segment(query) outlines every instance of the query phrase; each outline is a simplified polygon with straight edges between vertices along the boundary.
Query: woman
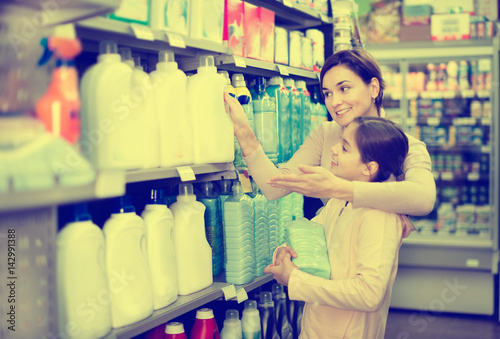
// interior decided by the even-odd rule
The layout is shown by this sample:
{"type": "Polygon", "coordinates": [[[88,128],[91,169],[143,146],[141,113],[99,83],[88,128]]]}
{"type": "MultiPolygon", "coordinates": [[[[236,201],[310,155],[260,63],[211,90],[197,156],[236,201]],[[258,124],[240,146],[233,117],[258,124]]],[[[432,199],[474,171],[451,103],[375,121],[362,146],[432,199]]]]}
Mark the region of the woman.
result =
{"type": "Polygon", "coordinates": [[[266,197],[271,200],[277,199],[293,191],[311,197],[322,198],[324,203],[331,197],[350,201],[354,207],[369,207],[391,212],[418,216],[426,215],[432,211],[436,197],[435,183],[431,170],[431,160],[424,143],[409,135],[409,151],[404,163],[403,174],[395,181],[381,183],[352,181],[342,179],[329,172],[331,155],[330,147],[340,139],[342,132],[357,116],[380,116],[382,111],[383,83],[380,69],[374,59],[365,51],[361,49],[338,51],[327,59],[321,72],[320,83],[326,106],[333,120],[332,122],[326,122],[311,132],[300,148],[287,163],[278,169],[266,156],[250,126],[238,101],[226,94],[225,99],[235,127],[235,134],[241,147],[243,155],[250,173],[266,197]]]}
{"type": "MultiPolygon", "coordinates": [[[[300,338],[340,338],[383,339],[384,335],[392,288],[397,272],[398,254],[402,239],[410,234],[414,229],[403,221],[400,215],[370,208],[356,208],[347,201],[332,198],[313,221],[322,224],[325,230],[325,236],[331,273],[329,279],[314,276],[298,269],[291,261],[289,252],[285,255],[281,264],[267,266],[264,272],[273,274],[278,283],[287,286],[290,299],[305,301],[300,338]]],[[[341,141],[332,147],[331,172],[335,175],[346,180],[365,182],[383,182],[392,175],[397,175],[408,152],[408,141],[406,135],[393,123],[382,118],[370,117],[358,117],[345,128],[341,141]]]]}

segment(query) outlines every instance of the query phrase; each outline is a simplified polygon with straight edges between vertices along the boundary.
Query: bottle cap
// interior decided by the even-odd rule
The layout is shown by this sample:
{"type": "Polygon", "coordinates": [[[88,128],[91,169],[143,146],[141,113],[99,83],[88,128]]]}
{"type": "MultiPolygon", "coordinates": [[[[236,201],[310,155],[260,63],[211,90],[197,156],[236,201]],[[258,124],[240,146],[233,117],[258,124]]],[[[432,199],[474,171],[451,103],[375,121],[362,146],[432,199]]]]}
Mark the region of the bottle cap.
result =
{"type": "Polygon", "coordinates": [[[185,332],[184,329],[183,323],[179,322],[171,322],[166,324],[165,331],[166,334],[181,334],[185,332]]]}
{"type": "Polygon", "coordinates": [[[208,308],[200,308],[202,309],[198,309],[196,313],[196,319],[201,319],[203,320],[210,319],[214,318],[213,311],[212,309],[208,308]]]}
{"type": "Polygon", "coordinates": [[[283,78],[279,76],[273,76],[269,81],[269,86],[276,85],[282,85],[283,83],[283,78]]]}
{"type": "Polygon", "coordinates": [[[226,79],[228,84],[231,84],[231,79],[230,81],[229,73],[227,71],[221,70],[223,71],[218,71],[217,73],[222,75],[226,79]]]}
{"type": "Polygon", "coordinates": [[[209,196],[213,195],[213,186],[212,182],[208,181],[209,182],[202,182],[200,185],[201,190],[203,195],[205,196],[209,196]]]}
{"type": "Polygon", "coordinates": [[[134,67],[138,69],[143,70],[143,65],[142,67],[140,56],[138,54],[134,54],[133,53],[132,58],[134,62],[134,67]]]}
{"type": "Polygon", "coordinates": [[[135,212],[135,207],[132,205],[130,196],[123,196],[114,199],[114,204],[112,213],[116,214],[121,213],[126,213],[135,212]]]}
{"type": "Polygon", "coordinates": [[[101,41],[99,45],[99,48],[100,54],[118,54],[118,48],[116,42],[107,40],[108,41],[101,41]]]}
{"type": "Polygon", "coordinates": [[[274,307],[274,304],[271,292],[263,291],[261,291],[259,297],[259,305],[270,307],[274,307]]]}
{"type": "Polygon", "coordinates": [[[235,73],[237,74],[233,74],[232,79],[232,85],[235,87],[245,87],[246,85],[244,77],[244,75],[239,73],[235,73]]]}
{"type": "Polygon", "coordinates": [[[150,194],[150,196],[147,202],[147,204],[165,204],[165,197],[164,190],[160,189],[151,189],[150,194]]]}
{"type": "Polygon", "coordinates": [[[215,66],[214,58],[211,54],[207,56],[201,56],[199,60],[200,60],[199,66],[197,70],[198,73],[203,72],[211,72],[215,73],[217,72],[217,68],[215,66]]]}
{"type": "Polygon", "coordinates": [[[173,52],[168,50],[163,50],[158,52],[158,62],[175,62],[175,56],[173,52]]]}
{"type": "Polygon", "coordinates": [[[126,47],[120,47],[122,48],[118,48],[118,51],[121,56],[123,62],[124,61],[132,60],[132,53],[130,48],[126,47]]]}
{"type": "Polygon", "coordinates": [[[257,302],[254,300],[246,300],[244,304],[244,308],[245,310],[250,309],[257,309],[257,302]]]}
{"type": "Polygon", "coordinates": [[[285,78],[283,82],[286,87],[295,87],[295,82],[293,78],[288,77],[286,78],[285,78]]]}
{"type": "Polygon", "coordinates": [[[242,194],[243,192],[242,186],[240,182],[239,181],[235,181],[233,184],[232,189],[233,195],[235,195],[242,194]]]}
{"type": "Polygon", "coordinates": [[[193,185],[191,184],[180,184],[179,187],[179,195],[184,195],[182,196],[189,195],[193,195],[193,185]]]}
{"type": "Polygon", "coordinates": [[[239,314],[238,310],[234,309],[228,309],[226,312],[226,320],[239,320],[239,314]]]}

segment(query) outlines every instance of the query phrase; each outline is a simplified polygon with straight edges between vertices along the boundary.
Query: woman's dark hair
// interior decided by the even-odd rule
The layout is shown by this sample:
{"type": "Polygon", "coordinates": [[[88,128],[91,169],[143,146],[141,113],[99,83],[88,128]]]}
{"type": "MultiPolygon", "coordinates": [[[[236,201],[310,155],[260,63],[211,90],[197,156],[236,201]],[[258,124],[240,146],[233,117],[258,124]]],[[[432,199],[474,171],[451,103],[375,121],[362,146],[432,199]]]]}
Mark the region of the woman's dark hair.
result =
{"type": "Polygon", "coordinates": [[[402,173],[403,164],[408,152],[408,139],[404,132],[396,124],[389,120],[378,117],[358,117],[352,121],[357,124],[355,139],[356,143],[361,156],[361,161],[366,164],[371,161],[378,163],[379,168],[375,176],[371,181],[374,182],[382,182],[388,179],[391,174],[398,176],[402,173]]]}
{"type": "MultiPolygon", "coordinates": [[[[380,87],[378,96],[375,99],[375,104],[379,113],[382,106],[383,92],[385,86],[380,68],[374,58],[367,52],[364,49],[358,48],[350,50],[342,50],[335,53],[327,58],[321,70],[320,77],[320,88],[323,88],[323,79],[327,71],[336,66],[344,66],[359,76],[367,86],[370,84],[373,78],[375,78],[379,81],[380,87]]],[[[323,99],[324,99],[324,95],[321,91],[323,99]]]]}

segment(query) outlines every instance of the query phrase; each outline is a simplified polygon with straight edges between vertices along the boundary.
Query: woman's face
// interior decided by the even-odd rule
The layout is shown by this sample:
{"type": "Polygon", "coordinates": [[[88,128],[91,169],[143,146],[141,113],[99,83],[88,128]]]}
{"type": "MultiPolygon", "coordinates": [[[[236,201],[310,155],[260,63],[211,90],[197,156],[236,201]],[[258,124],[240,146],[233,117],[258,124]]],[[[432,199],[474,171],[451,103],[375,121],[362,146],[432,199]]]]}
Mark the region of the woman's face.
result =
{"type": "Polygon", "coordinates": [[[345,128],[341,140],[331,148],[332,152],[331,172],[338,177],[353,181],[369,181],[371,177],[366,175],[367,165],[361,161],[361,156],[355,141],[355,134],[358,126],[357,123],[353,123],[345,128]]]}
{"type": "Polygon", "coordinates": [[[377,97],[379,90],[379,83],[377,79],[373,78],[370,84],[366,85],[358,75],[345,66],[340,65],[333,67],[325,73],[323,78],[322,89],[325,99],[325,104],[333,120],[343,127],[349,125],[356,117],[365,116],[378,116],[378,112],[373,99],[377,97]]]}

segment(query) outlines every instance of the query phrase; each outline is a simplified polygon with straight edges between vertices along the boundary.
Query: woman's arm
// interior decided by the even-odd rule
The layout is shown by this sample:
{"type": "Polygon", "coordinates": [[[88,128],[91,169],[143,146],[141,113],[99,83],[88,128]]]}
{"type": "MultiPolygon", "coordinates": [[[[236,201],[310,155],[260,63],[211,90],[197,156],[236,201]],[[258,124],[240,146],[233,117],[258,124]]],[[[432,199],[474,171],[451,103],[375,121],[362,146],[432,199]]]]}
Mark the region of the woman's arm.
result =
{"type": "Polygon", "coordinates": [[[323,135],[323,130],[320,126],[312,132],[310,136],[288,162],[284,164],[278,169],[269,159],[262,148],[250,126],[242,107],[237,100],[226,93],[225,100],[228,106],[228,110],[234,125],[235,135],[241,147],[243,156],[249,171],[255,181],[267,199],[272,200],[278,199],[290,193],[290,190],[281,188],[275,188],[268,184],[268,181],[271,177],[282,174],[290,174],[299,173],[298,164],[319,165],[321,158],[323,135]]]}
{"type": "Polygon", "coordinates": [[[405,214],[419,216],[427,215],[433,210],[436,197],[436,189],[434,177],[431,168],[431,159],[424,143],[408,135],[409,143],[409,151],[404,163],[404,181],[398,181],[379,183],[372,183],[354,182],[353,203],[353,207],[369,207],[395,213],[405,214]]]}

